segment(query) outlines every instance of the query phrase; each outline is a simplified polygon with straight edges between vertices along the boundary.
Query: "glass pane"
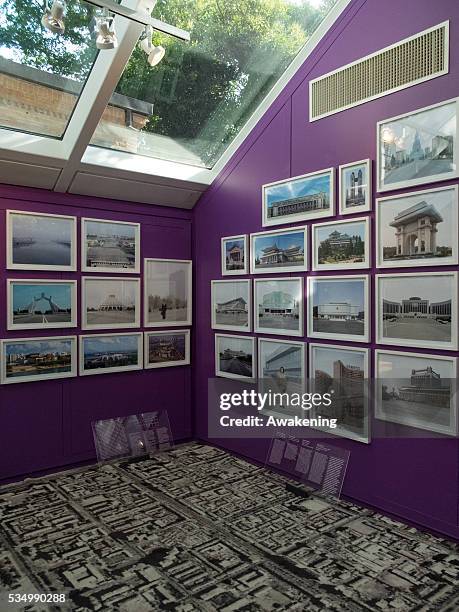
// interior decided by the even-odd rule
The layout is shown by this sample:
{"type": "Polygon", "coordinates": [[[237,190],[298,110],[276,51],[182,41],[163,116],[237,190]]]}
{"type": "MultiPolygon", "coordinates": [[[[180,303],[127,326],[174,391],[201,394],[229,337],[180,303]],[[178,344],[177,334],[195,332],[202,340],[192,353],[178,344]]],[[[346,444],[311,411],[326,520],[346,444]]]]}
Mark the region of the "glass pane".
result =
{"type": "Polygon", "coordinates": [[[53,34],[41,24],[45,3],[41,1],[17,0],[0,0],[0,126],[53,137],[62,137],[96,57],[97,51],[92,34],[92,23],[95,7],[83,2],[68,2],[64,20],[65,30],[63,34],[53,34]]]}
{"type": "Polygon", "coordinates": [[[128,98],[133,108],[122,113],[107,109],[91,141],[94,145],[211,168],[238,133],[337,0],[158,0],[152,16],[191,32],[191,43],[185,43],[155,32],[153,42],[166,48],[165,58],[155,67],[149,66],[145,52],[137,45],[116,88],[117,93],[128,98]]]}

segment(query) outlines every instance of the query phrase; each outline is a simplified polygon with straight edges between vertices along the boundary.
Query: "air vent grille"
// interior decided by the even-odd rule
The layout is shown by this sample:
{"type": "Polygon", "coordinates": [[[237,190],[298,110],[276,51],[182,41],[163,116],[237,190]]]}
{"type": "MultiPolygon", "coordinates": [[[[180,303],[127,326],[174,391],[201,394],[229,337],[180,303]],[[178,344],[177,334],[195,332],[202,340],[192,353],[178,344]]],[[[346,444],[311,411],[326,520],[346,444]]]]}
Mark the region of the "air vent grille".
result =
{"type": "Polygon", "coordinates": [[[432,28],[318,78],[310,82],[310,121],[317,120],[390,93],[436,77],[448,72],[448,46],[449,22],[445,22],[432,28]]]}

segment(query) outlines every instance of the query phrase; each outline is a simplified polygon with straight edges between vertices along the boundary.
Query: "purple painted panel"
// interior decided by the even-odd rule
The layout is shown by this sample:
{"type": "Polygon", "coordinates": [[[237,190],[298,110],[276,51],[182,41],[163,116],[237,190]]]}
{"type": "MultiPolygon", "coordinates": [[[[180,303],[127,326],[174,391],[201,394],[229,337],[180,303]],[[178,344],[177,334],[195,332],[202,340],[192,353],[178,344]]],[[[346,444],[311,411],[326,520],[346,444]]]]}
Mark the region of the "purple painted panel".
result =
{"type": "MultiPolygon", "coordinates": [[[[194,211],[195,263],[197,272],[196,287],[195,353],[201,357],[195,368],[195,413],[197,435],[205,440],[207,433],[207,378],[214,376],[213,333],[210,328],[210,280],[220,278],[220,259],[219,240],[221,236],[261,231],[261,184],[365,158],[376,159],[376,121],[459,95],[459,62],[456,42],[459,28],[459,4],[453,0],[433,4],[428,0],[386,0],[354,0],[345,15],[311,56],[271,109],[281,108],[274,118],[267,113],[220,179],[201,199],[194,211]],[[451,54],[449,74],[434,80],[362,105],[312,124],[308,122],[308,80],[448,19],[450,23],[451,54]]],[[[457,439],[379,439],[367,445],[334,437],[332,442],[352,451],[343,493],[347,496],[454,537],[459,537],[458,520],[459,478],[459,445],[457,439]]],[[[268,440],[230,440],[212,442],[264,464],[269,446],[268,440]]]]}
{"type": "MultiPolygon", "coordinates": [[[[94,420],[164,408],[168,410],[173,434],[177,440],[191,437],[191,366],[173,368],[75,378],[64,380],[6,385],[0,387],[0,404],[2,423],[0,430],[0,480],[12,477],[95,459],[90,422],[94,420]]],[[[191,212],[175,209],[76,196],[66,196],[45,191],[1,186],[0,191],[0,235],[5,236],[5,209],[25,210],[137,222],[141,222],[141,257],[191,259],[191,212]]],[[[0,302],[2,315],[0,319],[0,338],[61,335],[60,330],[26,331],[6,332],[6,278],[58,278],[81,279],[82,273],[5,271],[6,252],[4,247],[0,252],[0,302]]],[[[68,335],[78,334],[79,328],[68,328],[61,333],[68,335]]],[[[78,231],[78,268],[80,268],[80,235],[78,231]]],[[[78,291],[78,311],[81,297],[79,284],[78,291]]]]}

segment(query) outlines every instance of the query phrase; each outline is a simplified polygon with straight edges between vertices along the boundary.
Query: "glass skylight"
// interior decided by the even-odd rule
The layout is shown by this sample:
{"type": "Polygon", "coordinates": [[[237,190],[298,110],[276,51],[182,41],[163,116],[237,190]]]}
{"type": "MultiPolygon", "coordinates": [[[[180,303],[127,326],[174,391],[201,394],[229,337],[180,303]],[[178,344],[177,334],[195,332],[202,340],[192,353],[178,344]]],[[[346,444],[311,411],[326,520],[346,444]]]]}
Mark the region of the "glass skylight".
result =
{"type": "Polygon", "coordinates": [[[57,36],[40,25],[45,3],[34,0],[0,0],[0,127],[58,138],[62,137],[96,58],[97,50],[92,37],[90,26],[96,8],[84,2],[68,3],[65,34],[57,36]]]}
{"type": "Polygon", "coordinates": [[[158,0],[152,16],[190,31],[191,43],[185,43],[165,35],[155,34],[152,42],[166,47],[166,55],[159,65],[150,67],[142,50],[137,45],[114,91],[126,104],[104,114],[91,140],[91,145],[208,168],[212,168],[291,62],[338,0],[158,0]]]}

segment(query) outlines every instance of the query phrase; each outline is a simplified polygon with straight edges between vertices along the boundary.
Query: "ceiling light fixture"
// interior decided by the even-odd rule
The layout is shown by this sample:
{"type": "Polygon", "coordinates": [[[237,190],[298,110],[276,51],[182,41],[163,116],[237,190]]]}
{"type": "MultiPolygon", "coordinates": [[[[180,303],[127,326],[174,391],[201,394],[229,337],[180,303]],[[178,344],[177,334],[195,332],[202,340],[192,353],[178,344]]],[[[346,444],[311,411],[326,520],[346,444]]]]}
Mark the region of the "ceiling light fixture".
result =
{"type": "Polygon", "coordinates": [[[165,48],[160,45],[156,46],[152,44],[153,29],[150,25],[145,28],[143,36],[139,42],[140,47],[147,55],[147,60],[150,66],[154,67],[154,66],[158,65],[163,58],[165,54],[165,48]]]}
{"type": "Polygon", "coordinates": [[[64,16],[65,16],[66,5],[65,0],[54,0],[50,10],[48,0],[46,0],[45,10],[41,20],[42,25],[51,32],[57,34],[63,34],[65,30],[64,16]]]}
{"type": "Polygon", "coordinates": [[[104,8],[101,14],[96,17],[96,31],[97,35],[96,40],[96,47],[102,50],[113,49],[118,46],[118,42],[114,25],[114,16],[109,13],[108,9],[104,8]]]}

